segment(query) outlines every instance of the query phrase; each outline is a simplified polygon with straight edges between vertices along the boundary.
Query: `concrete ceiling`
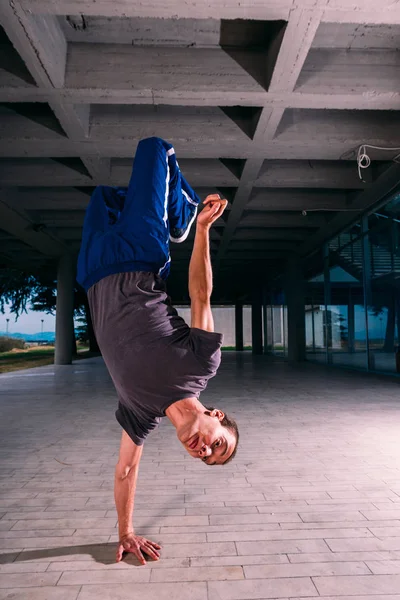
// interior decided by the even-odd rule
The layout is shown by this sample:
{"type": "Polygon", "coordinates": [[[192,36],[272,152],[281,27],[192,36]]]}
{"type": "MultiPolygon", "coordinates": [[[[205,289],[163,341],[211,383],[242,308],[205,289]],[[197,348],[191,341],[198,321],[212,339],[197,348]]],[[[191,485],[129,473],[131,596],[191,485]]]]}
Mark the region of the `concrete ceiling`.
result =
{"type": "MultiPolygon", "coordinates": [[[[50,268],[64,251],[78,252],[85,209],[95,185],[127,185],[135,146],[141,138],[155,134],[174,143],[182,171],[202,197],[216,191],[228,197],[230,208],[211,233],[216,276],[216,300],[228,301],[244,294],[252,283],[282,272],[289,257],[306,255],[399,184],[400,165],[391,161],[399,151],[372,151],[373,167],[363,171],[364,181],[359,180],[355,158],[358,146],[365,143],[388,147],[400,146],[400,79],[400,2],[381,0],[378,11],[374,0],[226,0],[171,2],[156,0],[139,3],[127,0],[1,0],[0,11],[0,263],[29,269],[50,268]]],[[[184,300],[191,242],[172,249],[174,297],[184,300]]]]}

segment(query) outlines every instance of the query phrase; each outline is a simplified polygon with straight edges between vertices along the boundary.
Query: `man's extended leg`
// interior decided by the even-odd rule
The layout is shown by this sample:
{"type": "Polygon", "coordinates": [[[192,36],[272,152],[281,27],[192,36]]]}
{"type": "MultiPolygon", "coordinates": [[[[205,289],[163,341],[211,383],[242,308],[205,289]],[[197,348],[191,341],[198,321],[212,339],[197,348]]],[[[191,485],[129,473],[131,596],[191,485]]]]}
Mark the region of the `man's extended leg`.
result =
{"type": "Polygon", "coordinates": [[[181,174],[172,145],[159,138],[154,137],[142,140],[138,145],[135,157],[125,203],[125,208],[121,216],[121,221],[128,220],[130,228],[134,231],[145,249],[151,246],[154,254],[154,245],[155,239],[168,259],[160,262],[158,274],[165,279],[169,272],[169,240],[176,242],[184,241],[188,236],[191,225],[196,217],[198,204],[200,200],[188,184],[181,174]]]}
{"type": "Polygon", "coordinates": [[[168,214],[170,233],[170,240],[176,243],[180,243],[186,240],[189,234],[191,226],[196,218],[198,206],[200,199],[182,175],[177,161],[174,148],[169,144],[164,142],[168,148],[167,152],[168,158],[168,164],[170,175],[170,185],[168,207],[168,214]]]}
{"type": "Polygon", "coordinates": [[[172,241],[183,241],[187,236],[191,225],[196,215],[199,199],[181,175],[172,146],[159,138],[144,139],[138,144],[128,188],[116,188],[100,186],[95,190],[86,213],[81,250],[78,265],[78,280],[86,289],[101,278],[115,272],[134,271],[151,271],[157,273],[164,279],[168,276],[170,265],[169,245],[170,237],[172,241]]]}

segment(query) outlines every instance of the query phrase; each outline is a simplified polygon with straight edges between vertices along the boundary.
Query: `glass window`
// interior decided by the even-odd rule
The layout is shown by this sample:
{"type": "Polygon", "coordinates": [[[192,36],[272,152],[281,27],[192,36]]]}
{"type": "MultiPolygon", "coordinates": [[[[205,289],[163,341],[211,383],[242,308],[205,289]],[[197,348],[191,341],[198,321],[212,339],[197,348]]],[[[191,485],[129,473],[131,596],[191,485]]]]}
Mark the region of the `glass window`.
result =
{"type": "Polygon", "coordinates": [[[398,278],[398,265],[399,261],[398,246],[398,222],[379,213],[369,217],[368,222],[369,227],[368,236],[368,257],[370,272],[370,290],[368,308],[368,321],[370,364],[370,369],[386,372],[396,372],[396,356],[399,343],[399,303],[400,293],[398,278]]]}
{"type": "Polygon", "coordinates": [[[306,294],[305,321],[306,339],[306,355],[307,359],[322,362],[326,362],[325,316],[324,291],[324,274],[322,272],[307,281],[306,294]]]}

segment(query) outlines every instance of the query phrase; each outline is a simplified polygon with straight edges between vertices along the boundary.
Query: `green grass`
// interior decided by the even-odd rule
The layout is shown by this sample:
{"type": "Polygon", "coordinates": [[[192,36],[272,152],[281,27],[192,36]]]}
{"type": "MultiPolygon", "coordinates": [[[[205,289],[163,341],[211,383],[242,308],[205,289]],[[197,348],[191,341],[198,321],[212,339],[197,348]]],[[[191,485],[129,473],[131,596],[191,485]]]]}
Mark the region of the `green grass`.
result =
{"type": "MultiPolygon", "coordinates": [[[[234,346],[223,346],[221,349],[224,351],[236,351],[236,347],[234,346]]],[[[245,345],[244,350],[251,350],[252,348],[252,346],[246,346],[245,345]]]]}
{"type": "MultiPolygon", "coordinates": [[[[44,348],[36,347],[35,348],[24,350],[16,350],[0,354],[0,374],[19,370],[54,364],[54,347],[42,347],[44,348]]],[[[78,358],[84,358],[88,356],[88,352],[86,348],[78,348],[78,358]]]]}

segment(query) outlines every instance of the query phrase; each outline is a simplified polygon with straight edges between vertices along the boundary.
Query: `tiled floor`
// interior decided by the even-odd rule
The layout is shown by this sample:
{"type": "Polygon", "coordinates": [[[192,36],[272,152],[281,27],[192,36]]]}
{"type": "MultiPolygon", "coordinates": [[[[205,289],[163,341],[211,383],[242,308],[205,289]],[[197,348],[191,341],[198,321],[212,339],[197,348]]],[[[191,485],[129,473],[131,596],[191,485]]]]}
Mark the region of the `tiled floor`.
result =
{"type": "Polygon", "coordinates": [[[113,471],[121,432],[114,418],[115,396],[101,359],[90,359],[69,367],[49,367],[0,376],[1,442],[0,538],[0,600],[216,600],[312,598],[366,600],[400,600],[400,388],[398,382],[309,365],[299,369],[247,355],[226,354],[219,376],[211,383],[204,401],[232,412],[241,424],[241,448],[236,460],[225,467],[211,468],[187,456],[166,420],[146,443],[139,481],[135,517],[136,530],[163,544],[162,560],[140,568],[131,557],[119,565],[113,563],[116,541],[116,515],[113,503],[113,471]]]}

